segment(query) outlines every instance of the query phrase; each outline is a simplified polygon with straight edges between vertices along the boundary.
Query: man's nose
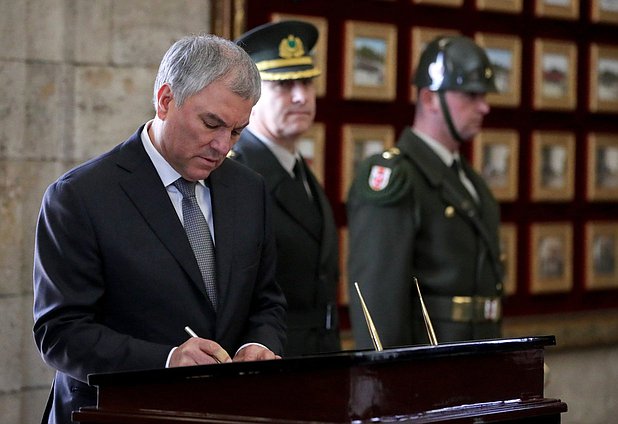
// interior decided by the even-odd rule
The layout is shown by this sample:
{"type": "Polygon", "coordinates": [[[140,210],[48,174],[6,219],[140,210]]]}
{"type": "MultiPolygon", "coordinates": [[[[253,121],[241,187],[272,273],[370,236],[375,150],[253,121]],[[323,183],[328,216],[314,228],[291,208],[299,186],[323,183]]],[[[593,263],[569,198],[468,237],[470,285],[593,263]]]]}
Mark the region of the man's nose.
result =
{"type": "Polygon", "coordinates": [[[297,103],[305,103],[307,99],[307,87],[303,84],[299,83],[295,83],[293,87],[292,88],[292,100],[297,103]]]}
{"type": "Polygon", "coordinates": [[[230,131],[224,130],[218,132],[209,145],[218,152],[224,155],[228,153],[232,146],[233,142],[233,137],[230,131]]]}

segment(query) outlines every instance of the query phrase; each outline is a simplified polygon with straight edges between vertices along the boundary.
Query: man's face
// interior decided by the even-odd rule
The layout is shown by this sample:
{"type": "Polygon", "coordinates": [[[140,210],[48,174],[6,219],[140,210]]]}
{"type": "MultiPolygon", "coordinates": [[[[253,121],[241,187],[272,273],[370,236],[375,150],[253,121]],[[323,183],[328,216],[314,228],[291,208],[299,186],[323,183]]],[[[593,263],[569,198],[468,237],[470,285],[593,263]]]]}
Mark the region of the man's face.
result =
{"type": "Polygon", "coordinates": [[[224,81],[219,80],[209,85],[196,94],[186,99],[182,106],[178,108],[169,86],[165,85],[159,89],[157,115],[161,122],[160,130],[155,135],[154,144],[167,162],[186,179],[193,181],[207,178],[224,160],[229,151],[239,138],[241,132],[248,123],[253,104],[250,99],[244,99],[230,91],[226,86],[224,81]]]}
{"type": "Polygon", "coordinates": [[[262,81],[262,94],[260,99],[253,109],[251,117],[251,125],[276,142],[283,142],[295,139],[309,129],[315,119],[315,87],[312,79],[301,79],[303,80],[262,81]]]}
{"type": "Polygon", "coordinates": [[[476,136],[481,130],[484,117],[489,113],[490,109],[485,93],[471,93],[455,91],[446,91],[446,101],[448,105],[453,123],[459,134],[465,140],[470,140],[476,136]]]}

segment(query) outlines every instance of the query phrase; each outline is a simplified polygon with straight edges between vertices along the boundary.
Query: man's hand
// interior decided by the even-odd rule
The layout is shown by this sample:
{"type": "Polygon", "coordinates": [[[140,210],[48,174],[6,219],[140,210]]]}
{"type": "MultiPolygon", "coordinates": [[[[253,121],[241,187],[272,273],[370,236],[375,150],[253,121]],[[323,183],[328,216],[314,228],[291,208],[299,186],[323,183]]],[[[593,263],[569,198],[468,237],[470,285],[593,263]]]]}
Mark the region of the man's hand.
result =
{"type": "Polygon", "coordinates": [[[251,344],[244,347],[236,353],[233,359],[234,362],[247,361],[268,360],[277,359],[281,359],[281,356],[275,354],[271,351],[261,346],[253,344],[251,344]]]}
{"type": "Polygon", "coordinates": [[[194,337],[191,337],[184,343],[176,348],[172,354],[169,365],[171,367],[199,365],[229,362],[231,362],[231,359],[227,352],[217,343],[211,340],[194,337]]]}

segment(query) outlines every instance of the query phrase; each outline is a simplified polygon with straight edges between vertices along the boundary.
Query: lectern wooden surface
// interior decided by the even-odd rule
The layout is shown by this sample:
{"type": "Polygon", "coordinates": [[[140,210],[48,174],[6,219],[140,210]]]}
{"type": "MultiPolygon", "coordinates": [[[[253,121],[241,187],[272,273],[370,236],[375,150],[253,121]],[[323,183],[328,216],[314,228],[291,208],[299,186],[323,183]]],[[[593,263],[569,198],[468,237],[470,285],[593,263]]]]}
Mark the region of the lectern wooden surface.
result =
{"type": "Polygon", "coordinates": [[[214,423],[244,422],[259,423],[315,422],[332,423],[368,422],[461,423],[499,422],[518,423],[560,423],[560,413],[567,411],[566,404],[559,400],[544,398],[543,389],[544,348],[555,343],[554,336],[518,338],[400,348],[381,351],[357,351],[271,361],[238,363],[91,375],[88,383],[98,387],[98,405],[74,412],[73,420],[89,424],[214,423]]]}

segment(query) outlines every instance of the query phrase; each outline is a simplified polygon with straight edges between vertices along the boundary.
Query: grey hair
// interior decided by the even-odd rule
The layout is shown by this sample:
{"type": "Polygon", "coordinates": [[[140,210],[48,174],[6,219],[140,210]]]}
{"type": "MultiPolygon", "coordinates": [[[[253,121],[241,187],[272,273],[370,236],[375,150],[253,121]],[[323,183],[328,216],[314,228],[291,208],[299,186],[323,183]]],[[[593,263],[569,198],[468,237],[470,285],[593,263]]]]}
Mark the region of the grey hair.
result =
{"type": "Polygon", "coordinates": [[[162,85],[167,83],[171,88],[177,107],[181,107],[188,97],[196,94],[211,83],[221,79],[225,79],[226,85],[231,91],[244,99],[251,99],[254,104],[258,101],[261,93],[261,80],[258,69],[248,54],[240,47],[231,41],[211,34],[205,34],[185,37],[174,43],[168,50],[161,61],[154,85],[154,92],[153,103],[157,110],[157,94],[162,85]]]}

